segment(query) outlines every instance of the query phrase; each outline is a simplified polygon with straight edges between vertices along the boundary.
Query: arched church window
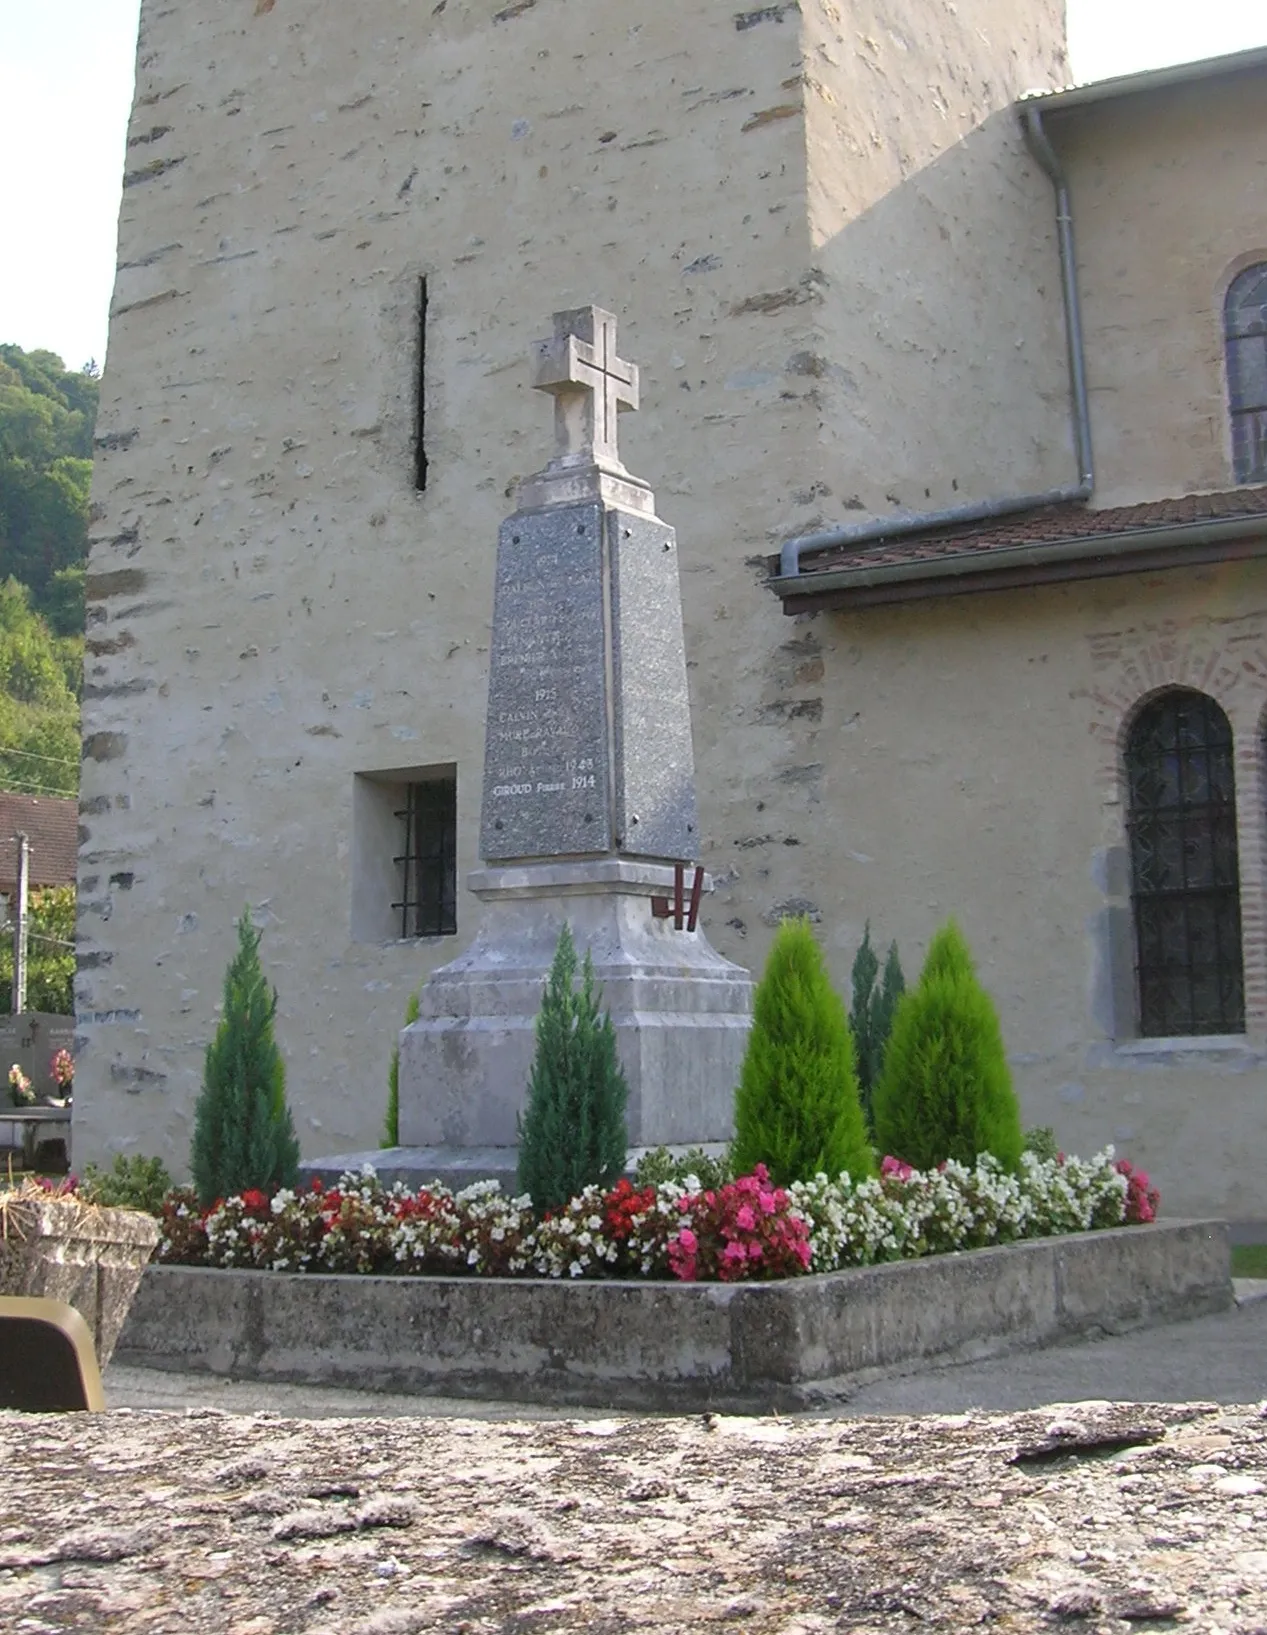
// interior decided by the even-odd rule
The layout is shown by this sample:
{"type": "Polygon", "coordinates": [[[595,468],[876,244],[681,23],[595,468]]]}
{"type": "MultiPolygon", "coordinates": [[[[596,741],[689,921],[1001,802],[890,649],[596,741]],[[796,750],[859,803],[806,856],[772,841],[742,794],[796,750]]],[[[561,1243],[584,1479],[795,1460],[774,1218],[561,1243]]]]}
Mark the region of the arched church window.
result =
{"type": "Polygon", "coordinates": [[[1232,732],[1226,715],[1214,700],[1194,690],[1174,689],[1159,695],[1141,710],[1131,729],[1126,752],[1133,910],[1136,946],[1140,1034],[1152,1037],[1240,1033],[1244,1027],[1239,880],[1232,732]]]}
{"type": "Polygon", "coordinates": [[[1267,261],[1245,268],[1229,285],[1224,308],[1226,353],[1234,471],[1237,483],[1267,482],[1267,261]]]}

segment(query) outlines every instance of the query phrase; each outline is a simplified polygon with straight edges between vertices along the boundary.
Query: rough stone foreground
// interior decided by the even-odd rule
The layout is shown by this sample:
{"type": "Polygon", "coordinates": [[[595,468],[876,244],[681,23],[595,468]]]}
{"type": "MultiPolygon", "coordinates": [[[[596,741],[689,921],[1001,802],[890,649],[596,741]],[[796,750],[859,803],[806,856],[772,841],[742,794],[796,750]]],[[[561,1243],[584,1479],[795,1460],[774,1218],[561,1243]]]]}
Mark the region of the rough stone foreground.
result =
{"type": "Polygon", "coordinates": [[[427,1419],[298,1421],[207,1413],[0,1418],[6,1478],[0,1536],[0,1627],[37,1634],[78,1629],[252,1635],[410,1635],[416,1631],[679,1632],[701,1628],[755,1635],[932,1630],[1071,1628],[1088,1632],[1175,1627],[1237,1635],[1267,1630],[1267,1425],[1263,1408],[1087,1404],[1020,1414],[829,1422],[714,1418],[493,1423],[427,1419]]]}

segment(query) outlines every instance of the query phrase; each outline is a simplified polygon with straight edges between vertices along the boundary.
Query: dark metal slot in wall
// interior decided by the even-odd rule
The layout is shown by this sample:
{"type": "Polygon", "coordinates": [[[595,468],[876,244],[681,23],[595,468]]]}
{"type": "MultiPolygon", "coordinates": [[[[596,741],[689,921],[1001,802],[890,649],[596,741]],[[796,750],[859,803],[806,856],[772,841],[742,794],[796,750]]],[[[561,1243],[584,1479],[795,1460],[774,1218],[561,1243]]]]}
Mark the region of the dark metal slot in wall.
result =
{"type": "Polygon", "coordinates": [[[426,382],[428,291],[427,279],[423,277],[418,280],[417,363],[415,387],[415,434],[414,438],[415,470],[414,478],[416,491],[423,492],[428,486],[428,464],[426,440],[426,382]]]}
{"type": "Polygon", "coordinates": [[[395,814],[404,823],[405,851],[393,860],[403,871],[402,899],[391,906],[401,913],[401,938],[455,934],[456,928],[456,779],[405,785],[406,805],[395,814]]]}

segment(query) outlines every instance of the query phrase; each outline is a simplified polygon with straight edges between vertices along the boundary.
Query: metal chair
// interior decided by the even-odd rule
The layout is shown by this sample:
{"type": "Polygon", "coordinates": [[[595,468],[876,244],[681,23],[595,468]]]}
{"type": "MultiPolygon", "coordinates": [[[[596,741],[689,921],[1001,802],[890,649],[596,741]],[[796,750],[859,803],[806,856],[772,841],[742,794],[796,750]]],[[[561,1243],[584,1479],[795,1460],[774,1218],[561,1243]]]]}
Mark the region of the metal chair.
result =
{"type": "Polygon", "coordinates": [[[81,1313],[62,1301],[34,1297],[0,1296],[0,1408],[31,1412],[102,1411],[106,1407],[101,1378],[90,1331],[81,1313]]]}

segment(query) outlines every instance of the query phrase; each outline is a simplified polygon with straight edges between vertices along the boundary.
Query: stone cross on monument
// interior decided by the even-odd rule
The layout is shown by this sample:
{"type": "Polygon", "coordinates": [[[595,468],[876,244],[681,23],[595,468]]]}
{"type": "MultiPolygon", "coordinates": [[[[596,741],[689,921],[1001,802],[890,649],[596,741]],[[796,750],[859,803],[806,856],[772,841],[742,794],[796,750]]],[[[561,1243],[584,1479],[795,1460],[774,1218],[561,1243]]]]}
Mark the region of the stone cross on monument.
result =
{"type": "Polygon", "coordinates": [[[599,464],[624,473],[618,454],[618,416],[621,409],[638,410],[639,374],[637,367],[617,357],[615,316],[593,306],[554,315],[554,336],[537,343],[534,386],[553,395],[555,403],[556,462],[599,464]]]}
{"type": "Polygon", "coordinates": [[[692,743],[674,530],[655,517],[653,495],[618,461],[615,422],[620,407],[637,408],[638,371],[616,356],[616,318],[590,306],[555,315],[553,336],[535,347],[535,387],[555,397],[557,452],[545,469],[520,485],[521,507],[502,527],[498,551],[480,851],[486,861],[613,852],[687,863],[699,854],[692,743]]]}
{"type": "Polygon", "coordinates": [[[555,314],[553,336],[534,347],[534,385],[555,398],[556,453],[544,469],[520,483],[518,507],[499,530],[479,851],[487,866],[468,876],[468,888],[484,906],[483,924],[469,950],[431,976],[421,992],[421,1018],[400,1034],[400,1135],[407,1147],[378,1165],[415,1180],[513,1179],[517,1129],[534,1048],[534,1025],[561,926],[569,922],[579,951],[591,954],[629,1083],[628,1128],[632,1147],[721,1141],[730,1134],[733,1093],[750,1023],[751,983],[746,972],[717,955],[700,929],[678,929],[652,914],[652,900],[673,890],[674,865],[700,856],[688,688],[674,530],[656,516],[652,490],[619,463],[617,414],[638,404],[638,368],[618,358],[615,316],[594,306],[555,314]]]}

